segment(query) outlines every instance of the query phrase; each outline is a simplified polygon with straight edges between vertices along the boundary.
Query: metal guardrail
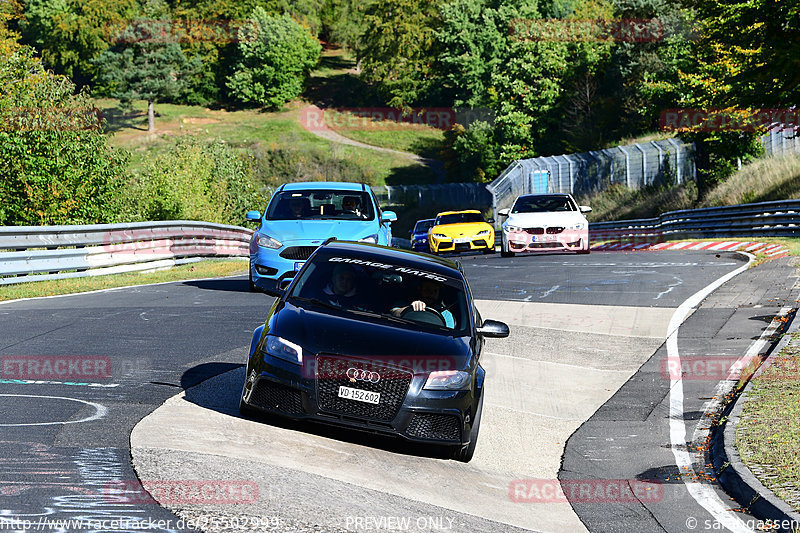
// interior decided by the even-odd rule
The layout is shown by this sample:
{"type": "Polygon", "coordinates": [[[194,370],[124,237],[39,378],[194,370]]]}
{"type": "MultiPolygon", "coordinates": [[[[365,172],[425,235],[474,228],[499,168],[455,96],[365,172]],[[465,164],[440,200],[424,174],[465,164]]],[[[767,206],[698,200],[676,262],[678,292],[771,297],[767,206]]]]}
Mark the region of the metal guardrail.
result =
{"type": "Polygon", "coordinates": [[[203,257],[249,257],[249,242],[253,231],[242,227],[193,221],[167,221],[118,224],[104,224],[77,226],[0,226],[0,285],[76,277],[92,276],[158,268],[196,261],[203,257]]]}
{"type": "Polygon", "coordinates": [[[644,242],[651,239],[682,238],[705,238],[791,236],[800,236],[800,200],[784,200],[749,204],[667,212],[656,218],[594,223],[590,223],[590,238],[592,242],[607,240],[640,240],[644,242]]]}

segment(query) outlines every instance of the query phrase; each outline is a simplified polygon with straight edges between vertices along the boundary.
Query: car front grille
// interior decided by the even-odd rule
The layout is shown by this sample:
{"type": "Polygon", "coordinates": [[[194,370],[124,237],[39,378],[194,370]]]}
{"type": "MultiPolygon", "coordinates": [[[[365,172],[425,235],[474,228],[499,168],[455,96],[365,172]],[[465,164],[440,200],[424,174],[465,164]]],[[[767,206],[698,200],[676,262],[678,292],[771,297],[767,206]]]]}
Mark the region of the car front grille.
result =
{"type": "Polygon", "coordinates": [[[457,252],[470,251],[471,249],[470,243],[456,243],[454,249],[457,252]]]}
{"type": "Polygon", "coordinates": [[[351,359],[339,356],[318,355],[317,360],[317,398],[320,410],[367,419],[387,421],[394,419],[407,394],[413,375],[411,371],[383,364],[379,361],[368,361],[351,359]],[[339,398],[338,394],[340,385],[362,390],[381,393],[380,399],[377,405],[349,399],[339,398]],[[346,374],[349,368],[376,372],[380,377],[379,382],[359,381],[351,381],[346,374]]]}
{"type": "Polygon", "coordinates": [[[558,242],[544,242],[542,243],[532,243],[528,245],[528,249],[536,249],[557,248],[563,248],[562,244],[558,242]]]}
{"type": "Polygon", "coordinates": [[[544,234],[544,228],[539,227],[536,227],[532,228],[528,228],[524,230],[529,234],[534,235],[539,235],[544,234]]]}
{"type": "Polygon", "coordinates": [[[412,419],[406,432],[410,435],[419,438],[453,441],[460,441],[460,421],[458,417],[454,415],[428,414],[415,414],[412,419]]]}
{"type": "Polygon", "coordinates": [[[564,231],[565,227],[548,227],[545,231],[549,234],[558,234],[564,231]]]}
{"type": "Polygon", "coordinates": [[[271,410],[275,410],[290,414],[303,414],[302,400],[300,391],[286,386],[263,379],[259,379],[256,383],[249,399],[249,403],[255,406],[271,410]]]}
{"type": "Polygon", "coordinates": [[[310,256],[317,248],[317,246],[296,246],[292,247],[289,247],[280,252],[279,256],[286,259],[295,260],[307,260],[310,256]]]}

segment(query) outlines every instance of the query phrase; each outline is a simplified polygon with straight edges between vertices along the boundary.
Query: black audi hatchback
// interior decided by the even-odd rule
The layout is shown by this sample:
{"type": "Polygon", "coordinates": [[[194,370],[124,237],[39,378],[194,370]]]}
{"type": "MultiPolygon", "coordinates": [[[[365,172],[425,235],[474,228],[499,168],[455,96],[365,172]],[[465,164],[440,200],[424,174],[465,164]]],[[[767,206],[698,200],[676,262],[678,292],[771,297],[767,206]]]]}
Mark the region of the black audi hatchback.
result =
{"type": "Polygon", "coordinates": [[[509,328],[501,322],[481,319],[460,265],[447,259],[370,244],[330,240],[317,249],[271,307],[266,322],[254,331],[240,406],[242,414],[264,411],[295,419],[307,419],[347,426],[355,429],[395,435],[413,441],[451,447],[455,459],[467,462],[473,457],[481,418],[485,372],[479,363],[485,337],[507,337],[509,328]]]}

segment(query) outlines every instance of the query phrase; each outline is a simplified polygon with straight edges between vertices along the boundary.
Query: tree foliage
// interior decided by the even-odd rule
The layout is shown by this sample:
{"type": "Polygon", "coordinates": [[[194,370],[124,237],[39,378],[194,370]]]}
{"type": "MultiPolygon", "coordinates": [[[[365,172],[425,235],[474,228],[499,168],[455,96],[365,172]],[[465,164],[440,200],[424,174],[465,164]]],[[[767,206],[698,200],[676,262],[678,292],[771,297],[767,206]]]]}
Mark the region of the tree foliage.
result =
{"type": "Polygon", "coordinates": [[[126,156],[111,148],[103,134],[99,116],[85,93],[74,95],[75,85],[65,77],[46,71],[29,46],[25,46],[0,60],[0,199],[0,225],[79,224],[114,221],[116,214],[112,206],[114,197],[119,188],[126,156]]]}
{"type": "Polygon", "coordinates": [[[278,108],[290,100],[300,95],[310,71],[318,62],[322,46],[310,33],[296,22],[287,14],[275,17],[262,8],[256,8],[250,19],[252,25],[243,27],[239,34],[239,48],[240,58],[233,74],[228,78],[227,85],[233,96],[245,103],[253,103],[273,109],[278,108]]]}

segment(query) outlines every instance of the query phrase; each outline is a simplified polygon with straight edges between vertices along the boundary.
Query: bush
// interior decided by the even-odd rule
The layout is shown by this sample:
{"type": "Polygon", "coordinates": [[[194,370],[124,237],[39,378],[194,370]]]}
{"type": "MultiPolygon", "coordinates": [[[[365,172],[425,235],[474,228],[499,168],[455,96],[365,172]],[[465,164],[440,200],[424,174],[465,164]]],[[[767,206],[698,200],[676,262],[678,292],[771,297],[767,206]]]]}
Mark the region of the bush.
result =
{"type": "Polygon", "coordinates": [[[181,137],[165,152],[147,163],[141,173],[131,177],[120,200],[120,220],[129,221],[164,220],[193,220],[240,225],[246,211],[260,207],[266,200],[256,189],[253,182],[253,169],[252,160],[220,141],[202,141],[192,137],[181,137]]]}
{"type": "Polygon", "coordinates": [[[288,101],[300,95],[310,71],[318,62],[322,46],[312,35],[298,24],[287,14],[280,16],[271,16],[261,7],[255,9],[250,19],[253,23],[252,27],[243,27],[239,33],[239,50],[241,58],[227,84],[232,96],[246,103],[254,103],[267,108],[278,108],[288,101]]]}
{"type": "Polygon", "coordinates": [[[0,58],[0,203],[0,225],[90,224],[113,221],[116,215],[112,201],[122,182],[121,178],[126,160],[125,154],[111,148],[102,132],[99,116],[85,93],[74,95],[75,85],[65,77],[46,71],[30,47],[22,47],[12,53],[0,58]]]}

